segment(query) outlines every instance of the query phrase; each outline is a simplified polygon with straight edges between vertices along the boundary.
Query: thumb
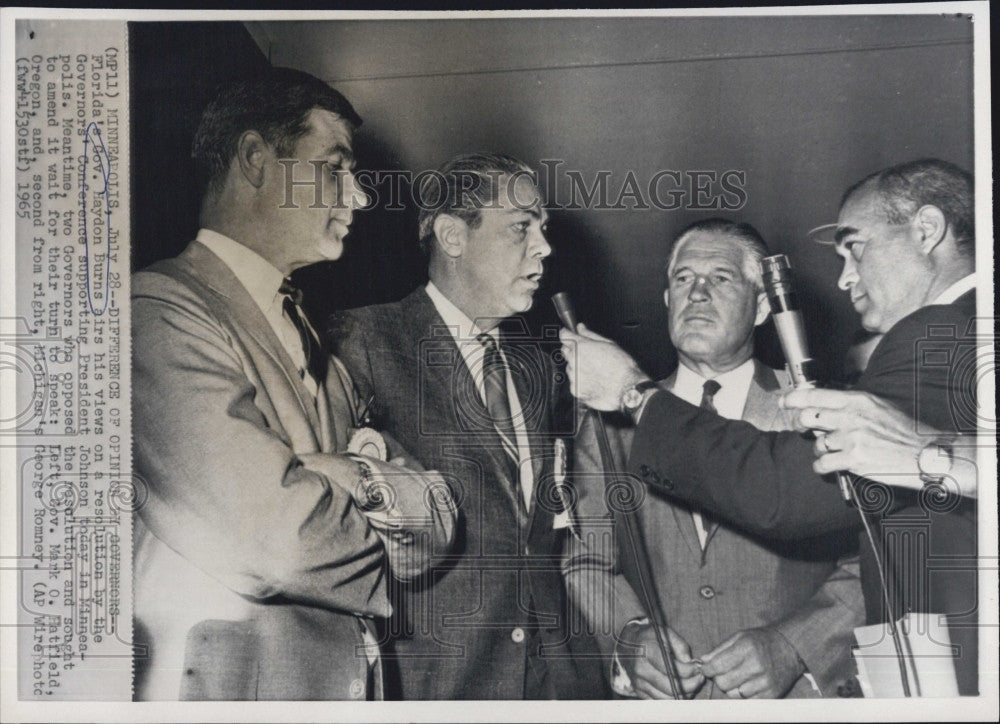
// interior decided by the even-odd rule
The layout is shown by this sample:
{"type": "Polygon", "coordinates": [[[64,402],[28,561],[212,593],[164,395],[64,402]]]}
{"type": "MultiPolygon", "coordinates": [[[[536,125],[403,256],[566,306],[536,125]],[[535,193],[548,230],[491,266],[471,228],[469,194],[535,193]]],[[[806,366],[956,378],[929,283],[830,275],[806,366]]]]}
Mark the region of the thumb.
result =
{"type": "Polygon", "coordinates": [[[670,646],[675,656],[678,660],[686,662],[691,660],[691,651],[688,643],[671,629],[667,627],[667,633],[670,646]]]}

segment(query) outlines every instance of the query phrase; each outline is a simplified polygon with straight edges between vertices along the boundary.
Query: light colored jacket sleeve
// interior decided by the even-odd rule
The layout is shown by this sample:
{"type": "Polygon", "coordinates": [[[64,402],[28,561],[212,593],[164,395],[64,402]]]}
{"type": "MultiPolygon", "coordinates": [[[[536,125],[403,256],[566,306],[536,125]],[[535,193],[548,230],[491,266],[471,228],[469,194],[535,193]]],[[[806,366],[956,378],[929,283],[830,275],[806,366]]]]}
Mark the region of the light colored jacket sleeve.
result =
{"type": "Polygon", "coordinates": [[[784,618],[773,623],[772,627],[784,636],[795,649],[824,696],[837,696],[837,686],[855,672],[851,649],[854,628],[864,624],[865,618],[864,602],[860,582],[860,569],[857,555],[843,558],[827,580],[805,604],[784,618]]]}
{"type": "Polygon", "coordinates": [[[346,458],[331,455],[322,474],[301,464],[288,438],[272,427],[254,400],[258,392],[244,370],[245,361],[226,327],[215,318],[199,296],[180,283],[160,274],[145,274],[133,286],[132,317],[133,372],[133,424],[136,468],[148,489],[148,498],[139,513],[150,530],[178,553],[234,591],[258,599],[280,596],[299,602],[357,613],[385,616],[390,611],[385,592],[383,545],[346,490],[357,478],[358,464],[346,458]]]}
{"type": "MultiPolygon", "coordinates": [[[[606,492],[604,471],[597,444],[592,415],[586,415],[581,425],[574,445],[572,481],[577,495],[576,510],[580,539],[570,536],[563,562],[563,572],[570,600],[583,617],[603,653],[610,658],[614,654],[620,632],[629,621],[646,617],[646,612],[632,588],[619,570],[612,519],[609,507],[609,496],[606,492]]],[[[627,432],[608,425],[608,432],[612,449],[622,462],[630,443],[627,432]]],[[[611,493],[611,505],[617,504],[616,496],[611,493]]]]}

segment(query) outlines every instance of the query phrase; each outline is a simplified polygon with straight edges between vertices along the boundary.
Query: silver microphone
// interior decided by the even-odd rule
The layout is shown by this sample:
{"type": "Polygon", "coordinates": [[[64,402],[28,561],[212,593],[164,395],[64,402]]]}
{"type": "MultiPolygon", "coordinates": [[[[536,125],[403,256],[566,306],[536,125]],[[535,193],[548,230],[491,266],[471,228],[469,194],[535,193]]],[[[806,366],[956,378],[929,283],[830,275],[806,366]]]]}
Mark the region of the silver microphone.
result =
{"type": "Polygon", "coordinates": [[[766,292],[784,356],[787,362],[793,385],[797,388],[815,388],[815,364],[808,352],[804,324],[797,297],[792,287],[792,273],[787,256],[782,254],[766,257],[761,262],[764,288],[766,292]]]}
{"type": "MultiPolygon", "coordinates": [[[[802,314],[792,284],[792,272],[787,256],[780,254],[766,257],[761,261],[763,282],[782,349],[785,356],[794,387],[799,388],[815,388],[815,360],[809,355],[802,314]]],[[[838,472],[837,479],[844,501],[852,501],[852,488],[846,473],[838,472]]]]}

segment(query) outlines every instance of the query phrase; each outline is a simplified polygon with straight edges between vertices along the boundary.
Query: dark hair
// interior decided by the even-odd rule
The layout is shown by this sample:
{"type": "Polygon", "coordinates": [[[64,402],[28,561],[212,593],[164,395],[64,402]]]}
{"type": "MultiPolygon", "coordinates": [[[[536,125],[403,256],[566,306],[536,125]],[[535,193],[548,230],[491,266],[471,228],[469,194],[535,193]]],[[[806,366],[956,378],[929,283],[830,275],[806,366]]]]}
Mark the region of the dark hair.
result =
{"type": "Polygon", "coordinates": [[[471,228],[477,228],[481,222],[481,209],[493,205],[498,201],[501,185],[501,178],[514,179],[524,175],[535,181],[535,173],[525,163],[509,155],[498,153],[477,153],[461,155],[451,159],[435,171],[423,173],[419,183],[417,199],[419,207],[418,237],[421,250],[426,254],[430,253],[435,221],[440,214],[447,214],[460,218],[471,228]]]}
{"type": "Polygon", "coordinates": [[[742,223],[719,217],[696,221],[684,228],[676,237],[670,248],[667,265],[664,270],[665,286],[669,284],[669,274],[683,240],[692,233],[697,232],[719,234],[733,239],[744,252],[744,261],[743,270],[744,276],[751,280],[758,290],[763,290],[761,260],[770,254],[766,243],[757,229],[748,223],[742,223]]]}
{"type": "Polygon", "coordinates": [[[841,209],[850,198],[860,193],[869,191],[875,193],[888,223],[899,224],[907,222],[921,206],[931,205],[941,210],[955,237],[957,250],[966,255],[973,254],[975,231],[974,204],[974,180],[971,174],[955,164],[934,158],[918,160],[890,167],[872,174],[852,185],[843,195],[840,203],[841,209]]]}
{"type": "Polygon", "coordinates": [[[336,114],[347,121],[355,130],[363,121],[346,98],[323,81],[307,73],[289,68],[274,68],[254,79],[232,83],[222,87],[203,114],[192,145],[192,155],[203,183],[208,189],[217,190],[222,185],[242,134],[250,130],[256,131],[282,156],[291,156],[296,142],[308,131],[307,118],[312,109],[326,110],[336,114]]]}

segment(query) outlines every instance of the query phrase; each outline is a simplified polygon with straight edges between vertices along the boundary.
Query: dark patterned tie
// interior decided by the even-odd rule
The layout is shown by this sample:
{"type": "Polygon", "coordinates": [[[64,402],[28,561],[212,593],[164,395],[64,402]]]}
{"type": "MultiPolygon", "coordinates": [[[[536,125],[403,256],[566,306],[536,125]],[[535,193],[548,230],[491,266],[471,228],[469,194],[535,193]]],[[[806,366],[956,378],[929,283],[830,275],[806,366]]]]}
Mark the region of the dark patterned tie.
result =
{"type": "Polygon", "coordinates": [[[721,389],[721,385],[715,380],[707,380],[703,386],[703,394],[700,403],[701,408],[717,413],[717,410],[714,403],[714,395],[721,389]]]}
{"type": "MultiPolygon", "coordinates": [[[[721,385],[715,379],[705,381],[703,388],[703,392],[699,407],[718,414],[714,401],[715,394],[721,389],[721,385]]],[[[711,531],[718,522],[712,514],[701,510],[702,524],[706,532],[706,534],[711,531]]]]}
{"type": "Polygon", "coordinates": [[[279,288],[279,293],[284,295],[283,303],[283,310],[295,327],[299,334],[306,362],[305,370],[300,370],[300,375],[303,376],[307,370],[318,385],[323,383],[326,375],[327,365],[326,355],[319,342],[307,323],[300,306],[302,299],[302,292],[286,278],[282,282],[279,288]]]}
{"type": "Polygon", "coordinates": [[[484,347],[483,373],[486,408],[500,436],[504,450],[512,462],[516,472],[519,467],[519,459],[514,428],[507,389],[507,366],[495,339],[487,333],[480,333],[476,338],[484,347]]]}

